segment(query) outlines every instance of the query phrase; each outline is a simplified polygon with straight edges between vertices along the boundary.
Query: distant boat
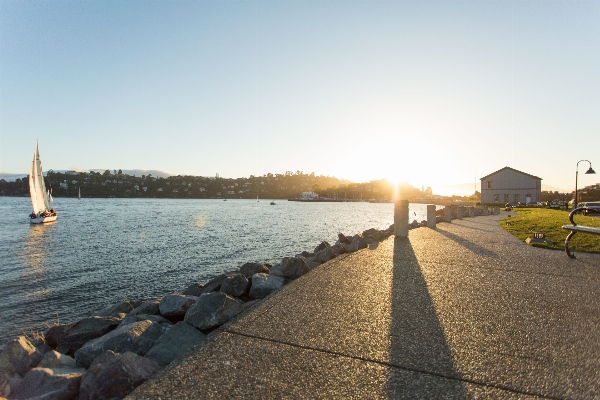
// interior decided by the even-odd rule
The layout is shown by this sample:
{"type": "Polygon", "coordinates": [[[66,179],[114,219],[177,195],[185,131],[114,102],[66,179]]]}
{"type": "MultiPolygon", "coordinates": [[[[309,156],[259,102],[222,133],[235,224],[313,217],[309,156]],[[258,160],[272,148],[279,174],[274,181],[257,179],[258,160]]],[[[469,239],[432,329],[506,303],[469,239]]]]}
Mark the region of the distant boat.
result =
{"type": "Polygon", "coordinates": [[[49,194],[46,190],[43,176],[43,172],[39,152],[39,147],[37,141],[30,169],[29,180],[29,185],[33,211],[30,215],[30,223],[37,224],[56,221],[57,217],[57,213],[49,207],[49,194]]]}
{"type": "Polygon", "coordinates": [[[257,202],[259,202],[259,199],[257,194],[257,202]]]}
{"type": "Polygon", "coordinates": [[[222,200],[225,201],[227,201],[227,199],[222,200]]]}
{"type": "Polygon", "coordinates": [[[81,200],[80,187],[78,189],[78,200],[81,200]]]}
{"type": "Polygon", "coordinates": [[[53,198],[51,193],[51,189],[47,191],[48,202],[51,203],[53,202],[53,198]]]}
{"type": "Polygon", "coordinates": [[[270,205],[276,205],[275,201],[274,200],[270,202],[270,205]]]}

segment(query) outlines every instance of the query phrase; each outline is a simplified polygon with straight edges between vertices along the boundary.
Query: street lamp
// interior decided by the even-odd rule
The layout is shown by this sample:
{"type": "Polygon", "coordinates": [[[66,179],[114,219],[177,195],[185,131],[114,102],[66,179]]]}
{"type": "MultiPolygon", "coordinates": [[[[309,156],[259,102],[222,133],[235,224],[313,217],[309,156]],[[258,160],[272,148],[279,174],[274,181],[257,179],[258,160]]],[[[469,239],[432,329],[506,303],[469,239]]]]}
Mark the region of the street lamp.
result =
{"type": "Polygon", "coordinates": [[[581,160],[577,162],[576,174],[576,178],[575,197],[574,208],[577,208],[578,200],[577,194],[578,188],[577,189],[578,171],[578,166],[579,162],[584,161],[588,162],[590,165],[589,169],[584,173],[587,174],[595,174],[596,172],[592,169],[591,162],[587,160],[581,160]]]}

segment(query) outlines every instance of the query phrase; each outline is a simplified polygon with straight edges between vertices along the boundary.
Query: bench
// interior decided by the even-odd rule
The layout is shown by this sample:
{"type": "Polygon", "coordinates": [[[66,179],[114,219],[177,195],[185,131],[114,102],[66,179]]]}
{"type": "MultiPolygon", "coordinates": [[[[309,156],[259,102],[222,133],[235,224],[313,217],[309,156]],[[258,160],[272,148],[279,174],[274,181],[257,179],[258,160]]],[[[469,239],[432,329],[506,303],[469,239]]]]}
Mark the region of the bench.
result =
{"type": "Polygon", "coordinates": [[[578,232],[591,234],[600,235],[600,228],[591,227],[580,225],[575,224],[573,218],[576,213],[581,212],[586,213],[590,211],[585,207],[579,207],[572,210],[569,215],[569,218],[572,224],[573,225],[563,225],[562,228],[563,229],[572,231],[568,235],[565,241],[565,250],[567,254],[570,258],[575,258],[575,255],[569,251],[569,243],[574,234],[578,232]]]}

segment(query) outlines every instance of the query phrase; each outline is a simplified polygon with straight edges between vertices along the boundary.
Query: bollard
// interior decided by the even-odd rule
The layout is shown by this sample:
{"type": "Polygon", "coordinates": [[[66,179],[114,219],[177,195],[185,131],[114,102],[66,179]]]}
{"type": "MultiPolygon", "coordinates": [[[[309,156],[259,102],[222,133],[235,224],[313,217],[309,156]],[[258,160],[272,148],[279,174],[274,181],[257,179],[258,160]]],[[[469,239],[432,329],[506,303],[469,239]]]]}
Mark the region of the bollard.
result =
{"type": "Polygon", "coordinates": [[[452,209],[450,206],[446,206],[444,210],[444,215],[446,223],[447,222],[451,222],[452,218],[452,209]]]}
{"type": "Polygon", "coordinates": [[[408,225],[409,205],[408,200],[399,200],[395,202],[394,213],[394,235],[397,237],[408,237],[408,225]]]}
{"type": "Polygon", "coordinates": [[[497,215],[500,214],[500,207],[496,206],[495,206],[493,210],[493,214],[497,215]]]}
{"type": "Polygon", "coordinates": [[[475,211],[474,207],[468,207],[468,216],[471,217],[475,217],[475,211]]]}
{"type": "Polygon", "coordinates": [[[435,228],[436,226],[436,206],[434,205],[427,205],[427,227],[431,228],[435,228]]]}
{"type": "Polygon", "coordinates": [[[460,206],[458,206],[457,209],[457,217],[455,218],[460,219],[464,218],[463,217],[463,213],[464,207],[460,206]]]}

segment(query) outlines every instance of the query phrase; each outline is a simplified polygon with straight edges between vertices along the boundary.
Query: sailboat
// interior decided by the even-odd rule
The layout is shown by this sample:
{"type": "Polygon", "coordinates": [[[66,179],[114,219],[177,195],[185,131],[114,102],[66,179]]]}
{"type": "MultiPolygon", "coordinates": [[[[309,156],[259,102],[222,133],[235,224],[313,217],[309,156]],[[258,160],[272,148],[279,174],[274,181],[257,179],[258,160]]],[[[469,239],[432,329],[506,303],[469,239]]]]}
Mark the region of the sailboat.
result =
{"type": "Polygon", "coordinates": [[[259,198],[257,194],[257,202],[259,202],[259,198]]]}
{"type": "Polygon", "coordinates": [[[51,203],[54,201],[52,196],[52,192],[51,189],[47,191],[48,202],[51,203]]]}
{"type": "Polygon", "coordinates": [[[78,200],[81,200],[80,187],[78,189],[78,200]]]}
{"type": "Polygon", "coordinates": [[[33,209],[33,211],[30,215],[30,223],[37,224],[56,221],[57,217],[57,213],[49,207],[49,198],[45,186],[42,167],[39,152],[39,147],[37,141],[30,169],[29,182],[30,193],[33,209]]]}

